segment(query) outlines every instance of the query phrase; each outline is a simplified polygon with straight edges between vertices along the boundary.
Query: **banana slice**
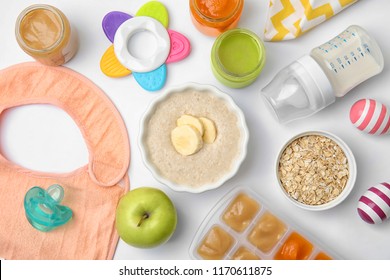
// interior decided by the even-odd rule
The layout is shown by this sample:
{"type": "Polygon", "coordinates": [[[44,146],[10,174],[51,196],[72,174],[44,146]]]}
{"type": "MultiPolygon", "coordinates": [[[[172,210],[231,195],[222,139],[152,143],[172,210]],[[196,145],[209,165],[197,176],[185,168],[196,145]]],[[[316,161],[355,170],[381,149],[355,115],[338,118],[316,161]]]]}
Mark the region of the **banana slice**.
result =
{"type": "Polygon", "coordinates": [[[203,140],[204,142],[210,144],[214,142],[216,138],[217,134],[216,126],[215,125],[213,121],[207,118],[203,117],[199,118],[199,119],[203,125],[204,129],[203,140]]]}
{"type": "Polygon", "coordinates": [[[171,131],[171,141],[173,145],[177,152],[185,156],[191,155],[197,152],[202,148],[203,144],[202,136],[196,128],[191,125],[182,125],[178,126],[171,131]]]}
{"type": "Polygon", "coordinates": [[[189,115],[183,115],[178,119],[177,120],[177,126],[188,125],[190,125],[196,128],[199,132],[202,137],[204,133],[204,128],[202,122],[197,118],[193,116],[189,115]]]}

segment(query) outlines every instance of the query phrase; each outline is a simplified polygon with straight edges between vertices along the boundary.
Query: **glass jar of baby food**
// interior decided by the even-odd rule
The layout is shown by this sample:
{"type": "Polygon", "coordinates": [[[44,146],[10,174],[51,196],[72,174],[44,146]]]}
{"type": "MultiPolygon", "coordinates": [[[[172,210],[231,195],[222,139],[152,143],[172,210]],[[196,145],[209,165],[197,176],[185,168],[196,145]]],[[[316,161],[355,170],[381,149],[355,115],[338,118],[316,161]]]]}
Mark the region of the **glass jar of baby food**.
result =
{"type": "Polygon", "coordinates": [[[75,31],[71,26],[65,15],[58,9],[52,6],[37,4],[28,7],[20,13],[16,21],[15,32],[17,41],[22,50],[39,62],[46,65],[55,66],[61,65],[69,61],[75,54],[78,48],[77,36],[75,31]]]}
{"type": "Polygon", "coordinates": [[[190,10],[192,21],[196,28],[201,32],[209,36],[213,36],[215,37],[226,31],[226,30],[235,28],[241,16],[244,4],[244,0],[189,0],[190,10]]]}
{"type": "Polygon", "coordinates": [[[246,29],[237,28],[235,29],[229,30],[218,36],[213,45],[211,53],[211,66],[214,76],[223,84],[232,88],[243,88],[253,83],[257,78],[261,72],[265,64],[266,58],[266,53],[264,45],[261,39],[254,33],[246,29]]]}

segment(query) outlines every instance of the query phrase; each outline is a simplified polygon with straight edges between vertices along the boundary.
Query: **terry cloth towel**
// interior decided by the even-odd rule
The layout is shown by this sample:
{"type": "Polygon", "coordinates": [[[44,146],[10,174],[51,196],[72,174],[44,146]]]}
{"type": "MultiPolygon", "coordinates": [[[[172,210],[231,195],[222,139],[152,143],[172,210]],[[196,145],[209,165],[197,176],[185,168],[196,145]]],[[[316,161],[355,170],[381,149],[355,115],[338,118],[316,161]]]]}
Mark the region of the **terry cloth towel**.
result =
{"type": "Polygon", "coordinates": [[[265,41],[277,41],[293,39],[298,37],[304,33],[330,18],[349,6],[358,1],[359,0],[270,0],[269,8],[267,18],[264,37],[265,41]]]}
{"type": "Polygon", "coordinates": [[[0,114],[7,109],[18,106],[32,104],[50,104],[60,107],[71,116],[78,126],[85,140],[89,153],[89,164],[68,174],[57,174],[38,172],[26,169],[11,162],[0,154],[0,256],[7,259],[112,259],[119,238],[115,228],[115,212],[118,201],[129,189],[128,171],[130,159],[130,148],[126,127],[119,113],[107,96],[95,85],[85,77],[65,67],[50,67],[35,63],[23,63],[0,71],[0,114]],[[33,186],[39,186],[46,189],[53,184],[60,184],[64,189],[64,199],[61,203],[73,209],[73,217],[68,223],[49,232],[41,232],[31,226],[26,218],[23,203],[26,192],[33,186]]]}

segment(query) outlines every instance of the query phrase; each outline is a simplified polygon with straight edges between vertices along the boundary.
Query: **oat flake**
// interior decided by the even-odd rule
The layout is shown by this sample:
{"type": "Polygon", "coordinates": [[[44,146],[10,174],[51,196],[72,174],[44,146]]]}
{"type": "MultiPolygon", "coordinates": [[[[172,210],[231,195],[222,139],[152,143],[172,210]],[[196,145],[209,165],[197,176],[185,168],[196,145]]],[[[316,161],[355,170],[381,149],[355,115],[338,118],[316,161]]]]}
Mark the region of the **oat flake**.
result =
{"type": "Polygon", "coordinates": [[[295,140],[286,147],[281,156],[279,162],[279,178],[282,185],[286,191],[291,197],[299,202],[309,205],[321,205],[329,202],[336,198],[344,189],[348,180],[349,174],[349,170],[347,158],[344,152],[338,144],[333,140],[327,137],[319,135],[303,136],[295,140]]]}

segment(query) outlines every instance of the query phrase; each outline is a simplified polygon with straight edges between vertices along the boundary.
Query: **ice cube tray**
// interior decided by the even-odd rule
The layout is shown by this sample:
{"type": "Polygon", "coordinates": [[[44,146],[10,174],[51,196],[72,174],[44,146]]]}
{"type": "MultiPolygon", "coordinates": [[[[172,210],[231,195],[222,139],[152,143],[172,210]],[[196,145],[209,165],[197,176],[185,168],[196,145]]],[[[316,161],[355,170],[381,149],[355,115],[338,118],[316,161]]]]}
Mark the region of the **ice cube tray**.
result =
{"type": "Polygon", "coordinates": [[[331,259],[341,259],[341,257],[330,250],[320,242],[302,230],[287,218],[280,215],[274,211],[269,207],[267,202],[256,193],[248,188],[240,187],[230,192],[218,202],[202,223],[194,237],[189,250],[191,258],[196,259],[262,259],[266,260],[281,259],[298,259],[302,260],[331,259]]]}

